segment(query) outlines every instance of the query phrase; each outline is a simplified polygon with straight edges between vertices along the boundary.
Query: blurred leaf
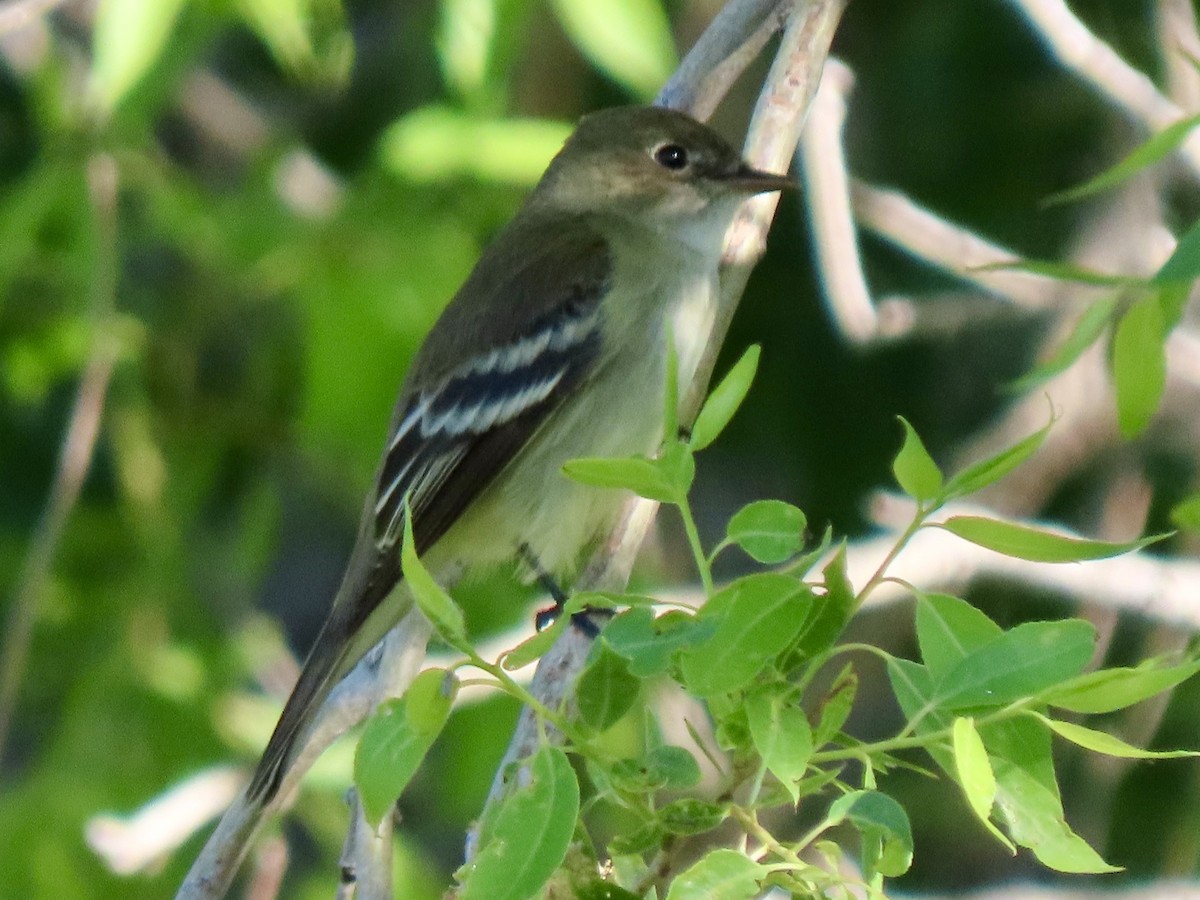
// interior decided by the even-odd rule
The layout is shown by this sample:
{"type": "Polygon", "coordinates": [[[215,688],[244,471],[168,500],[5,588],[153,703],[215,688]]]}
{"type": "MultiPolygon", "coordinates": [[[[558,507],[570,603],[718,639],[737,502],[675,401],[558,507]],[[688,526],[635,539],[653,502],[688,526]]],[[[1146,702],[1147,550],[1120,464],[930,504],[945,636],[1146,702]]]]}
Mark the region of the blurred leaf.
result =
{"type": "Polygon", "coordinates": [[[955,516],[936,525],[968,541],[1002,554],[1035,562],[1062,563],[1108,558],[1137,550],[1163,539],[1164,535],[1155,535],[1124,543],[1099,541],[1069,537],[1026,526],[976,516],[955,516]]]}
{"type": "Polygon", "coordinates": [[[1179,240],[1172,254],[1153,277],[1154,284],[1164,285],[1174,282],[1190,283],[1200,277],[1200,219],[1191,226],[1179,240]]]}
{"type": "Polygon", "coordinates": [[[579,786],[568,757],[559,748],[544,746],[527,761],[528,783],[523,783],[501,801],[482,842],[482,848],[467,872],[460,896],[464,900],[523,900],[537,895],[564,859],[574,832],[579,809],[579,786]]]}
{"type": "Polygon", "coordinates": [[[1181,501],[1172,508],[1170,515],[1171,520],[1177,527],[1190,531],[1200,531],[1200,492],[1190,496],[1181,501]]]}
{"type": "Polygon", "coordinates": [[[746,710],[750,731],[754,746],[767,769],[778,778],[795,803],[800,800],[796,784],[806,773],[809,759],[813,751],[813,736],[807,719],[796,698],[775,687],[765,687],[749,694],[746,700],[746,710]]]}
{"type": "Polygon", "coordinates": [[[716,615],[719,623],[715,632],[708,640],[683,652],[680,661],[685,684],[696,695],[704,697],[735,690],[748,684],[769,660],[787,647],[800,630],[812,607],[812,592],[803,582],[781,574],[765,573],[741,578],[712,597],[700,613],[702,619],[716,615]]]}
{"type": "Polygon", "coordinates": [[[980,707],[995,708],[1032,694],[1079,674],[1090,660],[1095,648],[1095,629],[1089,622],[1072,619],[1055,622],[1033,622],[1019,625],[973,651],[952,668],[937,684],[937,697],[940,705],[949,710],[980,707]]]}
{"type": "Polygon", "coordinates": [[[419,673],[402,698],[385,702],[370,717],[359,741],[354,761],[354,778],[362,801],[364,814],[373,827],[378,827],[411,779],[448,719],[457,689],[457,680],[443,669],[432,669],[419,673]]]}
{"type": "Polygon", "coordinates": [[[419,182],[439,181],[467,177],[488,181],[528,186],[536,182],[572,131],[567,123],[528,119],[486,119],[474,117],[445,107],[426,106],[405,115],[390,126],[380,138],[380,153],[385,167],[400,177],[419,182]]]}
{"type": "Polygon", "coordinates": [[[1080,713],[1091,714],[1110,712],[1127,707],[1174,687],[1200,670],[1200,660],[1193,660],[1177,666],[1162,668],[1154,661],[1149,661],[1136,668],[1110,668],[1088,673],[1055,686],[1040,697],[1048,705],[1080,713]]]}
{"type": "Polygon", "coordinates": [[[1001,636],[1003,630],[983,613],[965,601],[947,594],[917,592],[916,619],[917,637],[922,659],[932,675],[939,679],[945,676],[967,656],[1001,636]]]}
{"type": "Polygon", "coordinates": [[[764,500],[750,503],[737,512],[729,521],[727,531],[727,540],[737,545],[758,562],[766,564],[782,563],[792,557],[803,547],[806,518],[800,509],[783,501],[773,500],[764,500]]]}
{"type": "Polygon", "coordinates": [[[660,0],[608,0],[601,4],[590,0],[554,0],[553,6],[569,37],[600,70],[627,88],[642,101],[651,99],[674,70],[677,60],[669,24],[660,0]]]}
{"type": "Polygon", "coordinates": [[[630,708],[640,692],[640,681],[631,674],[624,658],[615,653],[602,638],[597,644],[594,655],[577,679],[575,690],[578,712],[582,721],[597,731],[603,731],[615,724],[630,708]]]}
{"type": "Polygon", "coordinates": [[[1053,410],[1049,422],[1042,428],[1013,445],[987,459],[971,465],[951,478],[945,487],[942,496],[946,501],[969,495],[998,481],[1033,455],[1041,446],[1054,422],[1053,410]]]}
{"type": "Polygon", "coordinates": [[[1038,719],[1063,738],[1081,747],[1105,755],[1120,758],[1143,759],[1161,759],[1200,756],[1200,752],[1179,750],[1175,751],[1151,751],[1131,745],[1108,733],[1087,728],[1078,724],[1055,720],[1039,715],[1038,719]]]}
{"type": "Polygon", "coordinates": [[[93,35],[93,59],[89,85],[91,93],[101,113],[107,117],[118,107],[126,96],[150,70],[163,52],[186,0],[102,0],[97,9],[93,35]]]}
{"type": "Polygon", "coordinates": [[[269,48],[275,59],[295,75],[314,79],[329,85],[343,85],[348,81],[353,64],[354,44],[347,26],[341,0],[237,0],[246,21],[269,48]]]}
{"type": "Polygon", "coordinates": [[[1038,364],[1029,372],[1009,384],[1007,389],[1013,393],[1024,392],[1051,379],[1072,366],[1100,336],[1115,316],[1120,298],[1116,295],[1092,302],[1077,322],[1066,339],[1048,359],[1038,364]]]}
{"type": "Polygon", "coordinates": [[[693,451],[699,451],[710,445],[720,434],[732,419],[748,393],[756,373],[761,351],[760,345],[751,345],[706,399],[691,429],[691,435],[688,442],[693,451]]]}
{"type": "Polygon", "coordinates": [[[1166,385],[1165,326],[1159,295],[1151,294],[1136,301],[1119,321],[1114,335],[1112,361],[1116,393],[1118,421],[1122,434],[1129,440],[1144,431],[1157,409],[1166,385]]]}
{"type": "Polygon", "coordinates": [[[893,461],[892,468],[897,481],[902,489],[910,496],[919,501],[933,500],[941,491],[943,479],[942,473],[925,448],[923,443],[909,422],[902,417],[897,417],[904,429],[904,441],[900,450],[893,461]]]}
{"type": "Polygon", "coordinates": [[[1102,192],[1118,185],[1132,177],[1142,170],[1160,161],[1180,146],[1196,126],[1200,124],[1200,115],[1178,120],[1152,136],[1119,162],[1081,185],[1052,195],[1042,202],[1044,206],[1070,202],[1102,192]]]}
{"type": "Polygon", "coordinates": [[[666,900],[749,900],[759,894],[759,880],[767,876],[770,870],[739,852],[727,849],[718,849],[707,854],[698,862],[673,879],[666,900]]]}
{"type": "Polygon", "coordinates": [[[1100,287],[1119,287],[1140,286],[1144,287],[1147,283],[1146,279],[1133,276],[1100,272],[1080,266],[1070,262],[1027,259],[1014,260],[971,267],[971,271],[1012,271],[1025,272],[1060,281],[1083,284],[1100,287]]]}
{"type": "Polygon", "coordinates": [[[992,822],[990,817],[997,790],[996,781],[983,742],[970,718],[959,717],[954,720],[952,739],[956,775],[970,806],[977,818],[992,834],[1015,855],[1016,849],[992,822]]]}

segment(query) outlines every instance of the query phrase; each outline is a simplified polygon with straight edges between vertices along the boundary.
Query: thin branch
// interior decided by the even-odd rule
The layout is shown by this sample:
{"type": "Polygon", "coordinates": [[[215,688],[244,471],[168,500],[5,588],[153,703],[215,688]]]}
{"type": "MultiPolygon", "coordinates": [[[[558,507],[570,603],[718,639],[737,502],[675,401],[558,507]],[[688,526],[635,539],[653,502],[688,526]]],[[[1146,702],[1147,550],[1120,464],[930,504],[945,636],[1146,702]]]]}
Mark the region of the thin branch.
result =
{"type": "Polygon", "coordinates": [[[350,823],[340,859],[340,880],[336,900],[390,900],[392,894],[393,818],[386,815],[378,829],[373,829],[367,821],[357,790],[352,788],[346,793],[350,811],[350,823]]]}
{"type": "MultiPolygon", "coordinates": [[[[1184,110],[1157,90],[1150,78],[1123,60],[1110,45],[1101,40],[1071,11],[1063,0],[1011,0],[1057,59],[1095,89],[1106,99],[1123,110],[1152,133],[1160,131],[1185,116],[1184,110]]],[[[1200,175],[1200,135],[1194,133],[1179,146],[1178,153],[1195,175],[1200,175]]]]}
{"type": "Polygon", "coordinates": [[[112,326],[117,274],[116,246],[118,173],[115,161],[108,154],[97,154],[88,161],[87,176],[96,247],[96,259],[89,310],[93,329],[92,344],[77,391],[47,502],[37,527],[7,617],[0,654],[0,755],[2,759],[26,666],[29,648],[37,621],[39,605],[63,534],[91,465],[108,389],[121,346],[112,326]]]}
{"type": "Polygon", "coordinates": [[[51,13],[65,2],[65,0],[10,0],[0,5],[0,36],[6,36],[23,28],[35,21],[43,18],[51,13]]]}
{"type": "Polygon", "coordinates": [[[838,60],[831,58],[811,109],[810,123],[801,136],[798,156],[805,186],[805,196],[817,266],[827,307],[834,323],[844,337],[858,344],[876,339],[878,321],[862,266],[851,206],[848,171],[842,145],[842,135],[847,109],[847,95],[853,87],[853,72],[838,60]]]}

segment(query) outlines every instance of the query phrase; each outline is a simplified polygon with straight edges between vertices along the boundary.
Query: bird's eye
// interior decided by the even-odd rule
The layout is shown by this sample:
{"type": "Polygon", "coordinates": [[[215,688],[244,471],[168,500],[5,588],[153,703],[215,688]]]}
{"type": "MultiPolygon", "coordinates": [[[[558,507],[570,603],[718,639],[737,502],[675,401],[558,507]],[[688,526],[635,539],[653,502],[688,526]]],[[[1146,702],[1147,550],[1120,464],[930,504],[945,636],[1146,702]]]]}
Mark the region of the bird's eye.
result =
{"type": "Polygon", "coordinates": [[[667,143],[658,147],[653,151],[653,157],[662,167],[675,171],[679,171],[687,167],[689,163],[688,151],[680,145],[667,143]]]}

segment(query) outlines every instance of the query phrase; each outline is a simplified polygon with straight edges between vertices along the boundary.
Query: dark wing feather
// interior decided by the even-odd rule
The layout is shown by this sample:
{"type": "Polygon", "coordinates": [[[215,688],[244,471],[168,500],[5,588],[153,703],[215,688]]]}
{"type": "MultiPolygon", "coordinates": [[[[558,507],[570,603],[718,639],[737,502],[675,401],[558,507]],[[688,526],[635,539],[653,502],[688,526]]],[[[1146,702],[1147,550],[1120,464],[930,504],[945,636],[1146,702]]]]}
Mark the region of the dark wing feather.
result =
{"type": "Polygon", "coordinates": [[[606,243],[589,231],[559,221],[540,224],[534,216],[500,235],[433,329],[442,333],[434,351],[421,353],[399,404],[393,430],[380,466],[376,489],[364,513],[364,528],[333,607],[312,649],[248,789],[248,798],[264,805],[276,794],[296,742],[337,681],[349,671],[392,623],[368,622],[402,576],[397,551],[405,498],[412,510],[416,549],[420,555],[442,537],[474,499],[502,472],[552,413],[593,372],[600,350],[599,303],[610,282],[611,260],[606,243]],[[499,308],[510,306],[499,330],[480,326],[499,308]],[[458,337],[461,344],[452,354],[444,349],[458,337]]]}

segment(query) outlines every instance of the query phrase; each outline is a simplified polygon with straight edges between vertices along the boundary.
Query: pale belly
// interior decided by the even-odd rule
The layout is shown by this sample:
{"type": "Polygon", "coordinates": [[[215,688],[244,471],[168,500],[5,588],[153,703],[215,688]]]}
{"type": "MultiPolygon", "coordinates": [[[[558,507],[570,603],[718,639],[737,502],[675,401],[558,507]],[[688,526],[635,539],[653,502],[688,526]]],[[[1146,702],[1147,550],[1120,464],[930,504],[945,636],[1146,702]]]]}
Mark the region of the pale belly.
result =
{"type": "Polygon", "coordinates": [[[637,315],[617,317],[628,324],[622,333],[609,335],[605,344],[614,348],[583,393],[584,400],[570,399],[552,415],[543,428],[429,555],[430,565],[452,579],[461,570],[513,559],[522,544],[527,544],[543,570],[560,577],[575,572],[582,554],[612,527],[629,495],[627,491],[581,485],[561,472],[565,461],[583,457],[626,457],[637,454],[653,455],[661,444],[664,413],[666,322],[674,336],[682,386],[686,386],[693,376],[712,324],[716,276],[693,280],[686,288],[672,284],[669,294],[686,298],[664,316],[662,309],[639,309],[637,315]]]}

